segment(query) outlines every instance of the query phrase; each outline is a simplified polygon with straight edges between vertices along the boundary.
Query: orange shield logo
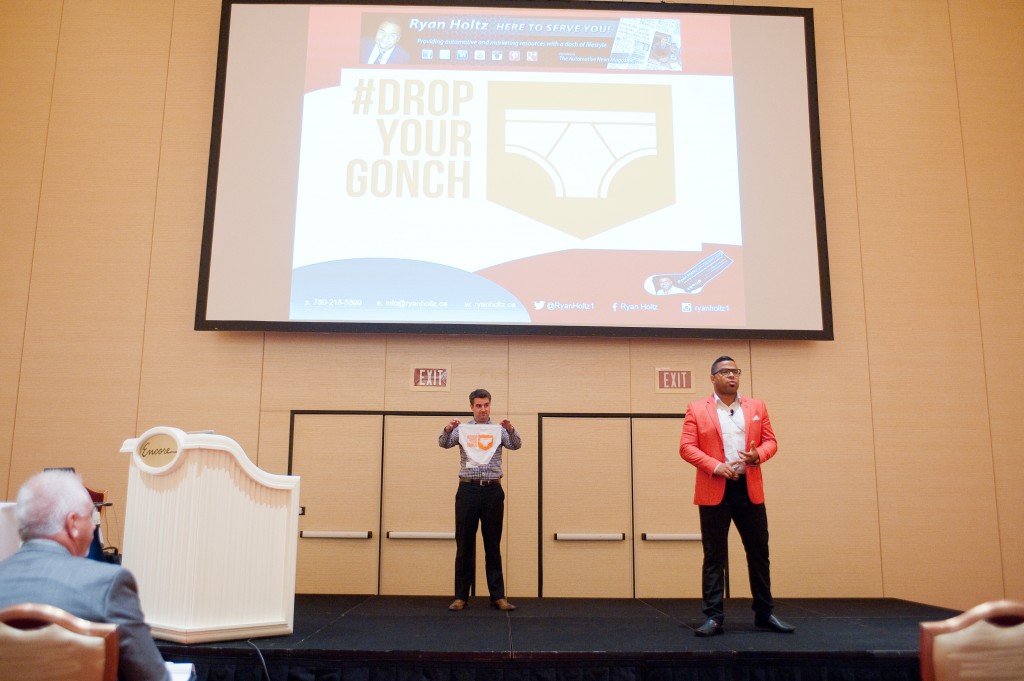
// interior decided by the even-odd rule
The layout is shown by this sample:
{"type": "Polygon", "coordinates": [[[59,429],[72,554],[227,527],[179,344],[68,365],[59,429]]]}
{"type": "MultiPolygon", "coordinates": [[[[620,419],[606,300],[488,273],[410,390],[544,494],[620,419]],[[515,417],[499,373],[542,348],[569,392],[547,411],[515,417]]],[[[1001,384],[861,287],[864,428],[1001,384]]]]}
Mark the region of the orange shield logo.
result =
{"type": "Polygon", "coordinates": [[[486,451],[490,448],[494,440],[494,436],[488,434],[486,435],[482,434],[478,436],[476,445],[478,448],[486,451]]]}

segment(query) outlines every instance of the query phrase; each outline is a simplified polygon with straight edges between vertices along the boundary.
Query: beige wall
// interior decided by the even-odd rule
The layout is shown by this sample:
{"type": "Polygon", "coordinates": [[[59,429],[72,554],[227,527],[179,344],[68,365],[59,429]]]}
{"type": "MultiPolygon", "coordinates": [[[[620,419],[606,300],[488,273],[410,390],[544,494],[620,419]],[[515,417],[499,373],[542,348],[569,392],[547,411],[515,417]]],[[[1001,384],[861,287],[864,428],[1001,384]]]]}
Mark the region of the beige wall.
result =
{"type": "MultiPolygon", "coordinates": [[[[832,343],[318,335],[192,332],[217,46],[220,0],[0,0],[0,494],[11,498],[27,475],[43,466],[74,465],[93,487],[108,488],[115,503],[108,535],[118,543],[128,472],[119,443],[156,424],[217,431],[234,437],[263,469],[286,470],[290,409],[464,411],[468,390],[484,384],[495,394],[495,413],[507,413],[534,432],[538,412],[671,413],[682,411],[682,397],[653,393],[653,367],[689,366],[701,373],[720,351],[734,355],[745,369],[745,390],[768,400],[782,449],[767,471],[776,596],[896,597],[961,608],[995,597],[1024,598],[1024,468],[1017,461],[1014,411],[1024,392],[1024,318],[1017,307],[1024,294],[1024,133],[1024,3],[1001,0],[829,0],[784,3],[814,7],[826,207],[836,336],[832,343]],[[412,393],[405,382],[409,362],[442,362],[453,367],[451,393],[412,393]]],[[[510,508],[509,572],[530,593],[536,538],[513,530],[518,513],[528,525],[535,514],[510,508]]],[[[689,470],[678,503],[690,504],[689,470]]]]}

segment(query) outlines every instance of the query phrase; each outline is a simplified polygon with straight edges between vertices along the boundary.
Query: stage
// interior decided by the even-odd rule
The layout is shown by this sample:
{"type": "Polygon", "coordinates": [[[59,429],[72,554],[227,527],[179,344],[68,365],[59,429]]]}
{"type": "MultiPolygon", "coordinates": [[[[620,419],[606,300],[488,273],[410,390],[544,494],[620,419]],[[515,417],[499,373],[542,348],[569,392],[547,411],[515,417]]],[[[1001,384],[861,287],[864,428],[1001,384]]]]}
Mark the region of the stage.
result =
{"type": "Polygon", "coordinates": [[[489,608],[486,598],[474,598],[463,612],[448,612],[449,597],[301,595],[296,597],[294,634],[290,636],[189,645],[157,641],[166,660],[195,663],[199,681],[256,681],[264,678],[264,663],[273,681],[733,681],[775,680],[910,681],[918,680],[918,622],[952,617],[957,611],[894,599],[781,599],[775,614],[798,628],[794,634],[779,634],[755,628],[749,599],[727,599],[724,635],[697,639],[692,631],[703,622],[698,599],[591,599],[529,598],[509,599],[520,608],[509,614],[489,608]]]}

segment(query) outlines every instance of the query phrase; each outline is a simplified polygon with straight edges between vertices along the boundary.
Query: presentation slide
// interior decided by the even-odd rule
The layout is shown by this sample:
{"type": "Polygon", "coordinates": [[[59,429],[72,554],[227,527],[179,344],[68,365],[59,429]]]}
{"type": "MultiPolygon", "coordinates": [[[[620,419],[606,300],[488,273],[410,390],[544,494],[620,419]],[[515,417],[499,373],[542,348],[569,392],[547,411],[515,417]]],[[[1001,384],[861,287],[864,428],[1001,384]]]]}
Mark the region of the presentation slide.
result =
{"type": "Polygon", "coordinates": [[[558,9],[374,5],[271,5],[235,3],[231,8],[219,93],[222,111],[216,132],[196,327],[426,331],[634,335],[708,335],[709,329],[757,336],[831,337],[824,235],[811,113],[805,15],[597,10],[591,2],[558,9]],[[268,60],[266,45],[282,45],[278,60],[268,60]]]}

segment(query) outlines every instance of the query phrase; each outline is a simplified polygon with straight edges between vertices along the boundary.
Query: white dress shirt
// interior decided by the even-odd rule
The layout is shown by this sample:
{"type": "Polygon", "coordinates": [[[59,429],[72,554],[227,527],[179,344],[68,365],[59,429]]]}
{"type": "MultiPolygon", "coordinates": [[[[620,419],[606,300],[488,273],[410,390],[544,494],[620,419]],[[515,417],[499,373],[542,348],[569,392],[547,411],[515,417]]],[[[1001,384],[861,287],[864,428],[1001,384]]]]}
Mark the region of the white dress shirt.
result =
{"type": "Polygon", "coordinates": [[[723,440],[726,463],[731,466],[740,474],[746,474],[746,465],[742,456],[746,451],[745,420],[738,393],[732,405],[726,405],[715,393],[715,399],[723,440]]]}

